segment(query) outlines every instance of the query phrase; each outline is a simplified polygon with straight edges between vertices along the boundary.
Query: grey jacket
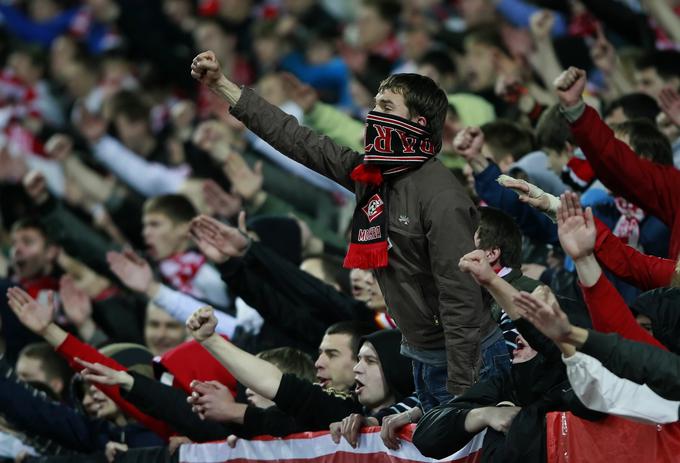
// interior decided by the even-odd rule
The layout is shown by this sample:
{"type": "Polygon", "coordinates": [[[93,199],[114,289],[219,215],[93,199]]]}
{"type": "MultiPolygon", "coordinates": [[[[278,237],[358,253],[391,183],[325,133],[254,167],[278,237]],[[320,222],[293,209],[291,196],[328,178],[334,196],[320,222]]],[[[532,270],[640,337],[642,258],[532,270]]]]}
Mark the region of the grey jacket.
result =
{"type": "MultiPolygon", "coordinates": [[[[474,249],[473,236],[478,220],[476,209],[458,180],[434,157],[417,169],[387,183],[389,207],[388,233],[391,244],[388,267],[376,270],[376,275],[391,315],[402,331],[406,343],[418,349],[447,349],[448,389],[452,394],[460,394],[476,381],[480,362],[480,338],[494,327],[488,311],[483,309],[481,290],[471,277],[458,270],[458,261],[466,253],[474,249]]],[[[255,133],[285,155],[330,178],[361,197],[366,186],[350,179],[350,172],[361,162],[360,154],[335,143],[329,138],[300,125],[295,118],[266,102],[251,90],[244,87],[241,97],[230,112],[255,133]]]]}

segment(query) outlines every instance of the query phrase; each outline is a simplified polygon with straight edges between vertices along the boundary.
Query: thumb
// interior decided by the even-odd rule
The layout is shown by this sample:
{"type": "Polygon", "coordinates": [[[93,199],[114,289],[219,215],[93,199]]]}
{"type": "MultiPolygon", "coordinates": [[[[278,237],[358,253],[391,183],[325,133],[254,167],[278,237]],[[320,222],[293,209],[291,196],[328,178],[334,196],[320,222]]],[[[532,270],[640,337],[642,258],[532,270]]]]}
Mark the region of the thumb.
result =
{"type": "Polygon", "coordinates": [[[261,176],[263,175],[263,162],[261,161],[257,161],[254,166],[254,171],[256,175],[261,176]]]}
{"type": "Polygon", "coordinates": [[[242,210],[239,214],[238,219],[238,228],[243,234],[247,233],[246,220],[246,212],[242,210]]]}
{"type": "Polygon", "coordinates": [[[51,313],[53,313],[55,308],[55,294],[53,290],[49,290],[47,296],[47,303],[51,313]]]}

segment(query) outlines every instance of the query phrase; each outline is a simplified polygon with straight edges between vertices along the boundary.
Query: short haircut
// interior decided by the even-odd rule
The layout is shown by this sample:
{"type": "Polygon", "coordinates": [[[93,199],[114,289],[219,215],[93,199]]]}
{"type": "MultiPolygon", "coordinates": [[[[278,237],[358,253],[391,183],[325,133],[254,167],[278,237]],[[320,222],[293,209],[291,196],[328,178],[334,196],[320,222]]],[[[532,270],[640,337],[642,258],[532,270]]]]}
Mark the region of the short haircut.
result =
{"type": "Polygon", "coordinates": [[[545,110],[539,119],[536,128],[536,145],[542,149],[547,148],[560,152],[564,150],[567,143],[575,144],[568,121],[564,117],[559,110],[559,105],[556,104],[545,110]]]}
{"type": "Polygon", "coordinates": [[[500,262],[502,266],[512,268],[518,268],[521,266],[522,236],[520,229],[512,217],[498,209],[483,206],[480,210],[480,219],[478,231],[479,249],[485,250],[500,249],[500,262]]]}
{"type": "Polygon", "coordinates": [[[51,245],[55,243],[50,236],[47,229],[44,225],[38,218],[32,217],[27,217],[16,220],[11,227],[10,233],[13,233],[17,231],[31,229],[38,231],[40,235],[44,238],[47,245],[51,245]]]}
{"type": "Polygon", "coordinates": [[[614,100],[609,104],[604,112],[606,118],[614,111],[621,108],[626,118],[629,120],[641,118],[650,120],[654,125],[656,122],[656,118],[660,110],[659,106],[654,98],[644,93],[629,93],[614,100]]]}
{"type": "Polygon", "coordinates": [[[376,331],[376,327],[370,322],[352,321],[343,321],[334,324],[327,328],[325,335],[345,334],[351,336],[351,349],[355,356],[358,354],[361,338],[376,331]]]}
{"type": "Polygon", "coordinates": [[[440,151],[442,144],[443,127],[448,109],[448,101],[446,93],[429,77],[411,73],[393,74],[381,82],[378,93],[389,90],[402,95],[411,117],[421,116],[427,120],[426,128],[431,132],[431,138],[436,153],[440,151]]]}
{"type": "Polygon", "coordinates": [[[383,20],[389,22],[394,28],[398,23],[398,19],[401,12],[401,2],[397,0],[363,0],[362,3],[363,6],[375,9],[383,20]]]}
{"type": "Polygon", "coordinates": [[[66,390],[73,372],[68,364],[47,342],[39,342],[26,345],[19,353],[19,357],[25,357],[40,360],[42,368],[49,380],[56,378],[61,379],[66,390]]]}
{"type": "Polygon", "coordinates": [[[628,137],[630,146],[638,155],[658,164],[667,165],[673,165],[673,153],[671,145],[666,136],[657,128],[655,124],[646,119],[635,119],[614,125],[613,130],[617,133],[628,137]]]}
{"type": "Polygon", "coordinates": [[[425,53],[418,61],[418,66],[429,65],[433,67],[441,74],[455,74],[457,70],[455,63],[451,56],[444,50],[440,49],[432,49],[425,53]]]}
{"type": "Polygon", "coordinates": [[[314,360],[307,354],[297,349],[290,347],[280,347],[260,352],[257,356],[262,359],[271,363],[278,367],[284,374],[292,374],[301,379],[307,380],[311,382],[315,382],[316,374],[314,364],[314,360]]]}
{"type": "Polygon", "coordinates": [[[667,80],[674,77],[680,77],[680,52],[673,50],[654,50],[646,53],[639,57],[635,62],[634,66],[636,70],[642,70],[650,68],[653,68],[662,79],[667,80]]]}
{"type": "Polygon", "coordinates": [[[189,222],[197,215],[197,211],[193,205],[185,196],[177,194],[166,194],[149,199],[144,203],[143,214],[148,214],[155,213],[164,215],[169,218],[172,222],[176,224],[189,222]]]}
{"type": "Polygon", "coordinates": [[[112,97],[110,103],[110,109],[112,118],[123,116],[134,123],[140,121],[150,123],[150,107],[141,93],[135,91],[125,90],[121,90],[112,97]]]}
{"type": "Polygon", "coordinates": [[[512,57],[513,56],[510,50],[506,44],[497,25],[483,24],[470,29],[465,33],[464,44],[468,46],[475,44],[479,44],[498,49],[508,57],[512,57]]]}
{"type": "Polygon", "coordinates": [[[517,124],[507,120],[500,119],[495,121],[484,124],[481,128],[484,135],[484,139],[496,161],[500,161],[501,157],[510,154],[513,158],[516,161],[534,149],[534,142],[532,133],[517,124]]]}

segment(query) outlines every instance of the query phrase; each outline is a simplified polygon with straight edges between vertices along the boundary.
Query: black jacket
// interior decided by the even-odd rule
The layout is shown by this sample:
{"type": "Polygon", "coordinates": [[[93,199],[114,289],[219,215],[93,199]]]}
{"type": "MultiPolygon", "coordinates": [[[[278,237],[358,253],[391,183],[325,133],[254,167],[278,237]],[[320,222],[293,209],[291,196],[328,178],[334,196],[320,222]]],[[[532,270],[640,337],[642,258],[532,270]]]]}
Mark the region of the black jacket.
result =
{"type": "Polygon", "coordinates": [[[580,351],[601,361],[603,366],[619,377],[625,378],[640,384],[645,384],[656,393],[666,399],[676,401],[680,400],[680,356],[650,345],[625,339],[616,334],[605,334],[590,330],[588,339],[580,349],[580,351]]]}
{"type": "Polygon", "coordinates": [[[680,288],[659,288],[643,293],[639,296],[631,307],[634,312],[648,316],[652,323],[652,331],[655,338],[671,351],[680,355],[680,310],[677,309],[680,305],[680,288]]]}
{"type": "MultiPolygon", "coordinates": [[[[265,324],[259,337],[270,336],[270,339],[261,340],[260,350],[271,347],[290,346],[315,354],[327,328],[336,322],[348,320],[372,320],[373,312],[362,302],[343,294],[292,264],[272,250],[257,242],[253,242],[245,256],[239,259],[231,259],[219,267],[223,279],[234,296],[239,296],[248,304],[256,309],[265,320],[265,324]]],[[[234,342],[240,345],[241,341],[237,337],[234,342]]]]}
{"type": "Polygon", "coordinates": [[[510,372],[478,382],[460,396],[427,412],[417,425],[412,441],[423,455],[439,459],[451,455],[468,443],[475,435],[465,431],[465,419],[472,409],[496,405],[504,400],[523,408],[514,419],[506,435],[488,428],[483,445],[482,462],[544,462],[546,457],[545,438],[545,414],[550,411],[567,410],[585,418],[596,418],[602,415],[585,409],[571,389],[557,347],[524,320],[520,319],[515,322],[517,328],[533,348],[540,354],[528,362],[513,365],[510,372]]]}

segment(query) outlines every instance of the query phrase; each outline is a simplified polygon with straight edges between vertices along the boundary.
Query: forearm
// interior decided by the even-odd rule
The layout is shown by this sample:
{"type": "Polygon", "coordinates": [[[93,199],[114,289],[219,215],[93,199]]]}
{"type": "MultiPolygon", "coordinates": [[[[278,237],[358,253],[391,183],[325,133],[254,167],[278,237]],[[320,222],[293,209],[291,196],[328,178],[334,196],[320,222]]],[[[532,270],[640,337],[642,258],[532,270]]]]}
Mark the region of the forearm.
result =
{"type": "Polygon", "coordinates": [[[90,199],[97,203],[102,203],[106,202],[113,192],[113,183],[107,180],[103,177],[84,165],[75,155],[71,155],[64,162],[64,169],[69,181],[76,183],[86,195],[90,199]]]}
{"type": "Polygon", "coordinates": [[[242,350],[232,344],[217,334],[213,334],[201,343],[240,383],[266,398],[272,400],[276,396],[282,377],[281,371],[274,365],[242,350]]]}
{"type": "Polygon", "coordinates": [[[507,314],[511,320],[515,320],[521,317],[513,301],[513,297],[519,294],[519,291],[501,277],[495,276],[491,282],[485,286],[494,299],[498,304],[507,314]]]}
{"type": "Polygon", "coordinates": [[[581,285],[587,288],[591,287],[596,284],[602,274],[602,270],[597,260],[593,254],[590,254],[582,258],[575,259],[574,262],[581,285]]]}
{"type": "Polygon", "coordinates": [[[670,6],[669,2],[665,0],[647,0],[643,2],[652,18],[669,34],[674,42],[680,42],[680,21],[675,13],[670,6]]]}
{"type": "Polygon", "coordinates": [[[44,337],[45,341],[49,343],[52,347],[57,348],[67,339],[68,333],[60,327],[54,323],[51,323],[42,335],[44,337]]]}
{"type": "Polygon", "coordinates": [[[240,87],[236,84],[231,81],[223,75],[218,83],[214,87],[210,88],[210,90],[228,102],[232,106],[236,105],[240,98],[242,92],[240,87]]]}
{"type": "Polygon", "coordinates": [[[480,408],[476,408],[469,411],[465,419],[465,431],[471,433],[477,433],[485,429],[488,425],[486,418],[486,412],[489,407],[484,407],[480,408]]]}

